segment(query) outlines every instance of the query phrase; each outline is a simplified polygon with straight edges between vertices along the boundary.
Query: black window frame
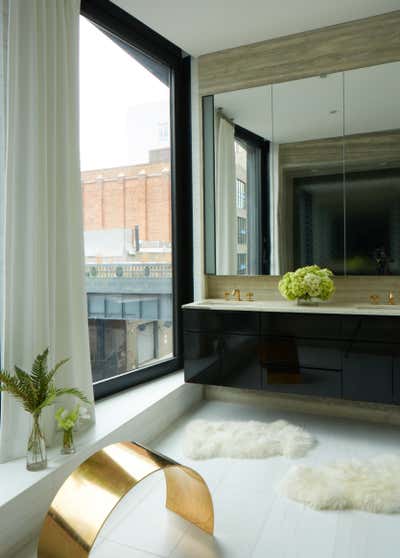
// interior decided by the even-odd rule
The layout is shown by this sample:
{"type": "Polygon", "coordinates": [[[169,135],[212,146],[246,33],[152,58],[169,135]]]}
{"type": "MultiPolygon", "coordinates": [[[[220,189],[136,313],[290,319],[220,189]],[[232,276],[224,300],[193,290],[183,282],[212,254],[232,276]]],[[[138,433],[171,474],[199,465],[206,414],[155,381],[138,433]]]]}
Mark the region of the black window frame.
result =
{"type": "Polygon", "coordinates": [[[241,142],[245,145],[249,145],[260,150],[261,158],[261,184],[265,186],[261,188],[261,222],[262,250],[261,275],[270,275],[270,219],[269,215],[270,209],[270,202],[269,198],[270,194],[269,165],[269,161],[270,141],[266,140],[253,132],[236,124],[234,132],[235,140],[241,142]]]}
{"type": "Polygon", "coordinates": [[[193,259],[192,228],[192,178],[191,155],[191,105],[190,71],[191,59],[181,49],[135,18],[108,0],[81,0],[81,15],[115,38],[128,51],[134,51],[139,58],[142,54],[170,67],[171,163],[172,258],[173,270],[173,302],[174,356],[170,359],[154,365],[132,370],[108,379],[101,380],[93,384],[95,399],[99,399],[183,368],[183,327],[181,305],[193,301],[193,259]]]}

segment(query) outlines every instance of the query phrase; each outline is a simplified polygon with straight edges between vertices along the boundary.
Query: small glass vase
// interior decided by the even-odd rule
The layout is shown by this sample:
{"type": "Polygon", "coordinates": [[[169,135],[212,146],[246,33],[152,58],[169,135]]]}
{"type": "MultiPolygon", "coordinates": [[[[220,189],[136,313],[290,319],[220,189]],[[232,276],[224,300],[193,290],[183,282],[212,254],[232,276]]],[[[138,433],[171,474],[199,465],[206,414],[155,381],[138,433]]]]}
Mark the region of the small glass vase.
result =
{"type": "Polygon", "coordinates": [[[72,454],[76,452],[74,442],[73,432],[73,428],[66,430],[63,431],[63,443],[61,451],[62,454],[67,455],[72,454]]]}
{"type": "Polygon", "coordinates": [[[319,306],[321,299],[317,297],[301,297],[297,299],[297,305],[302,306],[319,306]]]}
{"type": "Polygon", "coordinates": [[[32,471],[39,471],[47,468],[47,461],[46,444],[41,425],[41,413],[32,415],[32,424],[31,433],[28,440],[26,463],[27,470],[32,471]]]}

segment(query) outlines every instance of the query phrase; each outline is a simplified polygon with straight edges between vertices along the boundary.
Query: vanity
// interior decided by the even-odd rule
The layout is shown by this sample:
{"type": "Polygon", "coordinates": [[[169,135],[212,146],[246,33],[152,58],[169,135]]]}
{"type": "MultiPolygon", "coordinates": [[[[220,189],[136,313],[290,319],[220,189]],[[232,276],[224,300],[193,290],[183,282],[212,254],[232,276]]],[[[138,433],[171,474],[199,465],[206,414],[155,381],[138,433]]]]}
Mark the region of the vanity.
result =
{"type": "Polygon", "coordinates": [[[269,302],[238,303],[226,304],[222,301],[207,301],[184,306],[184,340],[185,378],[187,382],[265,391],[388,404],[400,404],[400,310],[392,309],[386,311],[367,307],[324,305],[316,308],[300,307],[291,303],[269,302]]]}
{"type": "Polygon", "coordinates": [[[394,290],[398,298],[400,267],[400,95],[400,54],[398,45],[375,61],[370,48],[371,30],[355,26],[346,48],[339,35],[346,30],[339,27],[306,36],[315,41],[318,61],[308,59],[312,48],[304,42],[304,48],[293,48],[292,37],[281,38],[279,50],[275,41],[266,41],[255,49],[239,48],[215,55],[202,58],[199,79],[202,96],[202,146],[204,210],[204,263],[206,296],[216,298],[184,306],[185,377],[188,382],[275,392],[387,404],[400,404],[400,306],[391,308],[386,302],[389,291],[394,290]],[[340,295],[335,300],[362,301],[366,304],[326,303],[313,309],[276,299],[279,277],[299,267],[315,264],[333,271],[340,295]],[[244,292],[259,290],[256,302],[223,301],[224,292],[237,287],[244,292]],[[293,67],[284,63],[286,53],[293,53],[293,67]],[[368,304],[369,299],[377,301],[379,291],[381,305],[368,304]],[[338,32],[338,41],[331,41],[331,33],[338,32]],[[220,61],[226,57],[226,71],[220,61]],[[225,77],[219,80],[218,67],[225,77]],[[231,71],[235,64],[241,71],[231,71]]]}

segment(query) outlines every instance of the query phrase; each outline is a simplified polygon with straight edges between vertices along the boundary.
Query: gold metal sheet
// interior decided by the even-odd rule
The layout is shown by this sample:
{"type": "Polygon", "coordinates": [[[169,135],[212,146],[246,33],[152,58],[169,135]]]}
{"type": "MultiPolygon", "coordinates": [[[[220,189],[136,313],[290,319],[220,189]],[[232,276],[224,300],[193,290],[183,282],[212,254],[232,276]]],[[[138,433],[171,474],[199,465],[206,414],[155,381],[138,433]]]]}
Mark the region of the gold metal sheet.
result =
{"type": "Polygon", "coordinates": [[[208,533],[213,534],[214,518],[212,499],[206,483],[197,472],[153,451],[131,442],[121,442],[109,446],[99,451],[82,463],[66,480],[57,493],[50,507],[42,527],[38,548],[38,558],[84,558],[88,556],[103,525],[115,507],[121,500],[137,483],[156,471],[163,470],[167,485],[166,507],[183,517],[208,533]]]}

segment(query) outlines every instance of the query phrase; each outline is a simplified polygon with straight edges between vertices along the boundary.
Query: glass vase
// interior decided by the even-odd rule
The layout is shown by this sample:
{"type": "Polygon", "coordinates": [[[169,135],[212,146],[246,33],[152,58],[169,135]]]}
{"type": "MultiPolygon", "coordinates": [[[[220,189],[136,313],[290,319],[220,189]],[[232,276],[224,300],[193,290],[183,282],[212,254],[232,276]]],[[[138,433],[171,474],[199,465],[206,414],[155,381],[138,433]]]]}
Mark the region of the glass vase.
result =
{"type": "Polygon", "coordinates": [[[301,297],[297,299],[297,305],[302,306],[317,306],[320,304],[321,300],[320,298],[316,297],[301,297]]]}
{"type": "Polygon", "coordinates": [[[30,435],[28,441],[26,461],[26,468],[30,471],[39,471],[45,469],[47,466],[46,444],[41,425],[41,413],[32,415],[32,426],[30,435]]]}
{"type": "Polygon", "coordinates": [[[66,455],[75,453],[74,439],[73,434],[73,428],[66,430],[63,431],[63,443],[61,451],[61,453],[66,455]]]}

